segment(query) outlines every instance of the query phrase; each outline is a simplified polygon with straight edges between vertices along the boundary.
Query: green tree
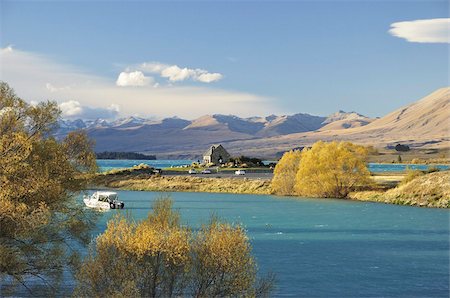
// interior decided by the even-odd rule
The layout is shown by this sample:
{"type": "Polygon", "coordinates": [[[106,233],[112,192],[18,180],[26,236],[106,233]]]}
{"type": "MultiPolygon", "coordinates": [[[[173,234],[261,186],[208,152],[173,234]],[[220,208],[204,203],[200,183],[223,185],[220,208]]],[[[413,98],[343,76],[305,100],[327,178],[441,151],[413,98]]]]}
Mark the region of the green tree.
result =
{"type": "Polygon", "coordinates": [[[306,196],[342,198],[346,197],[349,193],[357,187],[370,184],[370,173],[367,168],[367,148],[347,142],[332,142],[328,143],[322,142],[316,142],[311,149],[302,150],[302,159],[296,177],[296,184],[295,188],[298,195],[306,196]]]}
{"type": "Polygon", "coordinates": [[[83,133],[72,133],[59,143],[50,135],[57,126],[57,120],[60,114],[57,104],[53,102],[43,102],[35,106],[31,106],[17,96],[7,83],[0,82],[0,283],[22,284],[27,288],[26,277],[42,278],[44,284],[55,284],[55,280],[67,266],[69,260],[75,260],[75,252],[67,248],[75,243],[87,243],[89,239],[89,229],[92,223],[93,216],[85,211],[75,202],[74,195],[85,187],[87,182],[85,172],[96,172],[95,155],[92,150],[92,144],[83,133]]]}
{"type": "Polygon", "coordinates": [[[301,150],[291,150],[291,151],[284,153],[282,157],[278,162],[274,170],[274,174],[271,183],[271,189],[273,193],[281,195],[293,195],[295,191],[296,176],[300,164],[301,156],[301,150]]]}
{"type": "Polygon", "coordinates": [[[171,199],[166,198],[155,201],[153,209],[146,220],[135,222],[128,217],[119,214],[109,222],[106,231],[93,242],[89,254],[80,268],[77,278],[78,284],[74,295],[81,297],[166,297],[183,296],[206,297],[249,296],[266,296],[272,288],[272,279],[256,281],[256,264],[251,254],[251,247],[243,229],[238,226],[234,226],[214,220],[208,225],[203,226],[199,233],[194,233],[188,228],[181,225],[178,212],[173,211],[171,199]]]}

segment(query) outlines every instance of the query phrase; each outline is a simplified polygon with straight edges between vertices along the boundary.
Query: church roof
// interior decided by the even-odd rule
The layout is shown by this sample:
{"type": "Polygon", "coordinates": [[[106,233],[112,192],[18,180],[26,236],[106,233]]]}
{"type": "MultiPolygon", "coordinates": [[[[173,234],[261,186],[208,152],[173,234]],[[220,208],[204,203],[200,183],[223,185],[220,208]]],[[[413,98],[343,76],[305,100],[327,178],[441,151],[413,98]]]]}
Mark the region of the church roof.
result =
{"type": "Polygon", "coordinates": [[[211,156],[213,154],[213,150],[219,147],[220,146],[222,145],[220,144],[216,144],[218,145],[211,145],[207,151],[202,155],[205,156],[211,156]]]}

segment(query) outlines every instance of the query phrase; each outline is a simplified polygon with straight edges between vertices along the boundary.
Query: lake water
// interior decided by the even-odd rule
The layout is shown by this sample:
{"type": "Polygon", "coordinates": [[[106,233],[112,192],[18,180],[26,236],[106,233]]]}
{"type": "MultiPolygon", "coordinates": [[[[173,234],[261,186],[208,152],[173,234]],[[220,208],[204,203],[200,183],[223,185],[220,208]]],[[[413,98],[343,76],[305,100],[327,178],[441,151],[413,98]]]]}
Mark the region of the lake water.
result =
{"type": "MultiPolygon", "coordinates": [[[[195,161],[191,160],[97,160],[97,163],[100,169],[100,171],[104,172],[112,169],[125,168],[131,167],[143,163],[158,168],[167,168],[173,166],[175,167],[185,165],[189,165],[195,161]]],[[[385,164],[369,163],[369,170],[374,173],[389,172],[404,172],[407,168],[421,170],[425,170],[429,169],[430,165],[420,165],[398,164],[385,164]]],[[[441,170],[446,170],[450,168],[449,165],[439,165],[431,167],[436,167],[441,170]]]]}
{"type": "MultiPolygon", "coordinates": [[[[361,202],[321,199],[298,199],[270,196],[197,193],[173,193],[174,206],[181,212],[183,222],[195,227],[207,221],[213,212],[230,222],[242,224],[246,229],[253,245],[253,251],[262,273],[272,271],[277,275],[275,296],[308,297],[449,297],[449,210],[431,209],[361,202]]],[[[143,219],[151,209],[151,204],[161,193],[149,192],[119,191],[120,198],[125,201],[126,209],[136,219],[143,219]]],[[[124,211],[112,210],[103,214],[96,228],[95,234],[104,231],[108,219],[117,212],[124,211]]]]}

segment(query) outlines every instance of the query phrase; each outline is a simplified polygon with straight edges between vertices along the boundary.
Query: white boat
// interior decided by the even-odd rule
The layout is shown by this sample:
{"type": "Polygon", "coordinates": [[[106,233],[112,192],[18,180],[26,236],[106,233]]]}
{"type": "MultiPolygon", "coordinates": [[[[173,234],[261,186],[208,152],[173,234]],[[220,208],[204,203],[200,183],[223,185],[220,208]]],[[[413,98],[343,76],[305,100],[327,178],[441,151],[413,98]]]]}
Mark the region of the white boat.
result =
{"type": "Polygon", "coordinates": [[[99,209],[122,209],[124,208],[124,204],[122,201],[118,200],[118,196],[116,192],[104,191],[98,191],[96,192],[90,196],[84,196],[83,199],[84,202],[87,207],[99,209]]]}

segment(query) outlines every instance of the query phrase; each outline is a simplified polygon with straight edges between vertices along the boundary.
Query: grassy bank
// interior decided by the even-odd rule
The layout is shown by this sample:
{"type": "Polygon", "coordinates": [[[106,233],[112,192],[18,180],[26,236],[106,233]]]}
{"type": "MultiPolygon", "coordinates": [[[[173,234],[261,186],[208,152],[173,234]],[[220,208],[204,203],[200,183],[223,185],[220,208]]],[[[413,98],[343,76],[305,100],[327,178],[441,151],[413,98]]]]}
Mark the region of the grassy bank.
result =
{"type": "Polygon", "coordinates": [[[270,180],[229,178],[206,178],[186,176],[158,176],[154,175],[149,177],[129,176],[118,177],[110,175],[99,175],[95,181],[96,185],[127,190],[152,191],[158,191],[173,192],[177,191],[184,192],[210,192],[223,193],[246,194],[270,194],[270,180]]]}
{"type": "Polygon", "coordinates": [[[350,194],[351,199],[363,201],[369,201],[404,205],[443,208],[450,208],[450,172],[448,171],[427,174],[417,177],[408,182],[399,184],[397,187],[384,191],[373,191],[355,192],[350,194]]]}
{"type": "MultiPolygon", "coordinates": [[[[117,170],[104,174],[98,174],[94,181],[94,186],[128,190],[174,192],[207,192],[241,194],[271,194],[270,180],[261,179],[223,178],[209,178],[189,176],[161,176],[152,174],[150,170],[142,166],[139,166],[124,170],[117,170]]],[[[427,174],[423,174],[405,183],[401,183],[406,174],[385,175],[381,174],[372,176],[374,183],[372,187],[377,190],[353,192],[349,194],[349,199],[363,201],[369,201],[405,205],[441,208],[450,208],[450,171],[444,171],[427,174]]]]}

